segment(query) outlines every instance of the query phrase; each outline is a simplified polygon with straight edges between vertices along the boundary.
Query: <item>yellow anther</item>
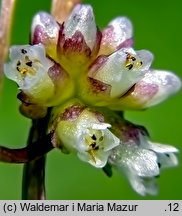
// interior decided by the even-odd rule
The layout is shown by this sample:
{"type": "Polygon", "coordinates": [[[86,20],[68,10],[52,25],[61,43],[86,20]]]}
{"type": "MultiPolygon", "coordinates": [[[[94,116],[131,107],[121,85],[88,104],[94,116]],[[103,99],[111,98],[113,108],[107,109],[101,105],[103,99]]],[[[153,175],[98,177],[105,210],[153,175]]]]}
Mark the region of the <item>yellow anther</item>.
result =
{"type": "Polygon", "coordinates": [[[136,67],[141,67],[143,63],[142,61],[137,61],[136,63],[136,67]]]}
{"type": "Polygon", "coordinates": [[[131,70],[133,67],[133,63],[126,63],[125,66],[127,69],[131,70]]]}
{"type": "Polygon", "coordinates": [[[130,70],[133,68],[134,64],[134,63],[136,60],[136,59],[132,54],[128,53],[125,54],[127,54],[126,58],[125,67],[130,70]]]}
{"type": "Polygon", "coordinates": [[[23,75],[26,75],[28,71],[26,68],[19,68],[19,72],[23,75]]]}
{"type": "Polygon", "coordinates": [[[129,53],[125,53],[127,54],[126,58],[125,67],[130,70],[134,68],[138,68],[142,66],[141,65],[143,64],[143,62],[139,60],[138,61],[136,57],[129,53]]]}
{"type": "Polygon", "coordinates": [[[36,71],[32,68],[26,68],[28,67],[20,68],[20,66],[18,72],[19,70],[20,74],[24,76],[28,74],[33,75],[37,74],[36,73],[36,71]]]}

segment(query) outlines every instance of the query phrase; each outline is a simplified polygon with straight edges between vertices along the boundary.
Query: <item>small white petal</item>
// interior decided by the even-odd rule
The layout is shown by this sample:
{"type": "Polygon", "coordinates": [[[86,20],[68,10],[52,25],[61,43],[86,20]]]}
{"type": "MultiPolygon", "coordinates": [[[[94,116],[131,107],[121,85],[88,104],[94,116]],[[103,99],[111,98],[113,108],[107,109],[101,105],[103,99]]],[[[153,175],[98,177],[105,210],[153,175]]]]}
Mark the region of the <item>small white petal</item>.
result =
{"type": "Polygon", "coordinates": [[[103,130],[111,127],[111,125],[106,123],[101,123],[99,124],[93,123],[92,126],[93,129],[98,129],[103,130]]]}
{"type": "MultiPolygon", "coordinates": [[[[128,174],[127,174],[129,181],[134,190],[141,195],[144,196],[148,194],[153,195],[157,195],[158,191],[158,188],[154,178],[143,179],[137,176],[138,175],[132,175],[134,174],[130,173],[128,174]]],[[[130,172],[129,170],[128,172],[130,172]]]]}
{"type": "Polygon", "coordinates": [[[158,161],[160,168],[163,168],[161,169],[166,168],[173,167],[178,165],[178,160],[175,154],[171,153],[158,153],[157,155],[158,157],[158,161]]]}
{"type": "Polygon", "coordinates": [[[157,85],[158,86],[158,90],[156,94],[146,103],[145,107],[149,107],[157,104],[163,101],[169,97],[170,96],[176,93],[181,87],[181,81],[176,75],[171,72],[159,70],[154,70],[146,74],[142,81],[148,83],[152,83],[157,85]]]}
{"type": "Polygon", "coordinates": [[[131,21],[126,17],[117,17],[108,24],[108,28],[107,26],[102,32],[102,38],[99,53],[99,55],[106,55],[110,54],[120,48],[125,47],[131,46],[133,42],[132,39],[133,30],[131,21]]]}
{"type": "Polygon", "coordinates": [[[89,77],[93,78],[109,85],[111,85],[111,97],[115,97],[120,96],[126,92],[129,89],[137,82],[144,77],[144,75],[150,66],[153,58],[152,54],[148,51],[143,50],[135,52],[132,48],[125,48],[117,51],[108,57],[107,61],[105,62],[97,68],[98,67],[93,66],[88,73],[89,77]]]}
{"type": "Polygon", "coordinates": [[[86,43],[90,48],[92,50],[95,44],[96,40],[97,28],[96,29],[95,18],[93,12],[92,7],[88,5],[83,5],[79,4],[78,6],[77,4],[68,18],[65,22],[64,28],[64,32],[66,39],[68,38],[72,38],[76,31],[77,31],[81,32],[84,37],[86,43]]]}
{"type": "Polygon", "coordinates": [[[163,144],[155,143],[148,141],[149,148],[148,146],[148,148],[158,153],[177,153],[178,151],[178,149],[172,146],[163,144]]]}
{"type": "Polygon", "coordinates": [[[157,163],[157,158],[156,154],[152,152],[147,150],[141,149],[134,153],[130,161],[130,165],[131,169],[135,172],[140,176],[146,177],[150,177],[159,175],[159,169],[157,163]]]}
{"type": "Polygon", "coordinates": [[[126,146],[121,146],[120,149],[121,152],[120,161],[116,162],[116,164],[121,164],[122,167],[123,165],[129,168],[131,172],[132,172],[136,175],[143,177],[151,177],[159,175],[159,168],[157,164],[157,157],[155,153],[149,150],[148,150],[133,146],[129,146],[125,147],[126,146]]]}
{"type": "Polygon", "coordinates": [[[109,152],[104,152],[106,153],[101,152],[99,155],[99,151],[96,156],[95,154],[94,160],[90,154],[83,152],[78,152],[77,154],[78,156],[82,161],[90,163],[91,165],[97,168],[102,168],[106,165],[109,154],[109,152]]]}
{"type": "Polygon", "coordinates": [[[105,130],[104,133],[104,140],[105,138],[104,143],[104,150],[105,152],[110,150],[119,145],[120,144],[120,140],[111,132],[109,131],[111,130],[105,130]]]}
{"type": "Polygon", "coordinates": [[[132,24],[130,20],[126,17],[117,17],[108,24],[109,26],[113,26],[114,30],[113,29],[114,38],[111,39],[114,39],[113,44],[115,44],[117,46],[119,45],[126,40],[132,38],[133,30],[132,24]]]}
{"type": "Polygon", "coordinates": [[[148,70],[150,68],[151,64],[152,63],[154,58],[152,53],[150,51],[146,50],[138,50],[140,51],[136,51],[136,54],[139,59],[141,59],[142,63],[142,70],[148,70]]]}

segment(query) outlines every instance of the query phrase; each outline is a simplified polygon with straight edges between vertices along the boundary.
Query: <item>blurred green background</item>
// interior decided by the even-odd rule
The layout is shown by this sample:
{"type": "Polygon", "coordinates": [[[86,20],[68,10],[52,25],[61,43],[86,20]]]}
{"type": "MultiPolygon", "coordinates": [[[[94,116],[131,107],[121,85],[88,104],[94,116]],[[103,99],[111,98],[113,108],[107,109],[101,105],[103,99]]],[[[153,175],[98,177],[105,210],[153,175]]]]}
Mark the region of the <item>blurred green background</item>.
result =
{"type": "MultiPolygon", "coordinates": [[[[180,149],[179,158],[180,165],[176,168],[163,171],[158,181],[160,189],[159,195],[154,197],[150,196],[142,197],[136,194],[131,188],[124,176],[122,176],[115,172],[112,178],[108,178],[101,170],[95,169],[89,165],[80,161],[75,157],[71,155],[65,155],[56,149],[47,155],[46,177],[47,199],[182,199],[182,188],[181,184],[182,180],[182,116],[181,112],[182,108],[182,92],[179,93],[163,103],[144,112],[126,112],[127,118],[136,123],[143,125],[149,130],[152,140],[158,142],[171,144],[180,149]]],[[[153,1],[142,0],[138,1],[132,0],[128,1],[120,0],[107,0],[103,1],[93,0],[89,0],[84,2],[91,4],[94,8],[97,24],[102,28],[113,18],[120,15],[124,15],[128,17],[133,21],[134,29],[135,49],[148,49],[155,54],[155,59],[153,64],[153,68],[172,70],[182,78],[182,62],[181,58],[182,38],[182,26],[181,22],[182,18],[182,4],[181,0],[165,1],[167,0],[153,1]]],[[[25,146],[30,125],[30,121],[19,114],[18,107],[19,103],[16,98],[17,90],[15,83],[5,80],[2,94],[0,97],[0,143],[13,148],[25,146]]],[[[17,6],[14,21],[11,44],[24,44],[28,43],[31,20],[34,14],[41,10],[49,11],[51,2],[50,0],[35,0],[29,1],[21,0],[17,0],[17,6]]],[[[6,164],[0,162],[0,199],[21,199],[21,192],[22,165],[6,164]]]]}

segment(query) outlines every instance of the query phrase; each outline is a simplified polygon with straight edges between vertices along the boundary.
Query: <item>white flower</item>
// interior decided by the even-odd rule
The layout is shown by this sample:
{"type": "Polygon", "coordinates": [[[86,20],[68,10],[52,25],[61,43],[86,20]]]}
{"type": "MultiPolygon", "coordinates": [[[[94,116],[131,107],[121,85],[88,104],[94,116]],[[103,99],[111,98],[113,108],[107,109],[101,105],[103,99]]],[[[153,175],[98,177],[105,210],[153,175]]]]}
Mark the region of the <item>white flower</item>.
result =
{"type": "Polygon", "coordinates": [[[140,131],[133,128],[134,132],[132,138],[132,128],[130,128],[127,135],[123,133],[123,141],[121,138],[122,144],[113,149],[112,153],[110,156],[109,162],[113,165],[120,171],[124,172],[134,190],[141,195],[151,194],[152,195],[156,195],[158,191],[156,181],[156,177],[160,176],[160,169],[176,166],[178,163],[177,157],[173,154],[179,151],[176,148],[168,145],[153,143],[144,135],[140,131]],[[125,138],[128,137],[128,139],[125,138]]]}
{"type": "Polygon", "coordinates": [[[119,139],[113,134],[112,134],[108,128],[112,126],[106,123],[100,122],[97,118],[95,114],[86,109],[75,119],[71,120],[61,120],[57,127],[57,133],[60,139],[66,148],[70,150],[75,151],[80,159],[91,164],[92,165],[98,168],[104,167],[106,165],[111,149],[119,145],[119,139]]]}
{"type": "Polygon", "coordinates": [[[104,61],[101,61],[100,57],[93,65],[90,70],[88,74],[89,77],[102,82],[111,86],[111,94],[110,92],[111,97],[117,97],[122,95],[136,83],[141,79],[142,79],[149,68],[152,62],[153,58],[153,56],[149,51],[145,50],[135,51],[131,48],[123,48],[110,55],[106,60],[104,56],[104,61]]]}
{"type": "Polygon", "coordinates": [[[4,72],[7,77],[12,80],[16,82],[21,90],[26,94],[36,99],[44,100],[52,95],[54,90],[54,85],[49,76],[48,75],[48,71],[51,66],[53,66],[53,63],[47,58],[46,58],[44,46],[42,44],[32,45],[12,46],[10,49],[10,62],[4,65],[4,72]]]}

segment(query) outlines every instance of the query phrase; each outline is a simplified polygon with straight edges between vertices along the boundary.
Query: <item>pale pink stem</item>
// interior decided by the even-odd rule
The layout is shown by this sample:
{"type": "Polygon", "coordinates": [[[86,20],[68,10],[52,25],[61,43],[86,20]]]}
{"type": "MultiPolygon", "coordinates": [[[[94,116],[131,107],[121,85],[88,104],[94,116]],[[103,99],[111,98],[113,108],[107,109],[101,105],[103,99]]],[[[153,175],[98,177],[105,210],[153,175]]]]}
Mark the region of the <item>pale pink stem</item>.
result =
{"type": "Polygon", "coordinates": [[[80,0],[52,0],[52,5],[51,12],[52,14],[59,23],[60,23],[64,22],[69,15],[72,10],[76,4],[80,3],[82,1],[80,0]]]}
{"type": "Polygon", "coordinates": [[[10,37],[12,22],[13,18],[13,14],[15,6],[16,0],[3,0],[1,1],[0,18],[0,86],[2,85],[3,69],[3,65],[7,55],[7,53],[9,46],[10,37]]]}

